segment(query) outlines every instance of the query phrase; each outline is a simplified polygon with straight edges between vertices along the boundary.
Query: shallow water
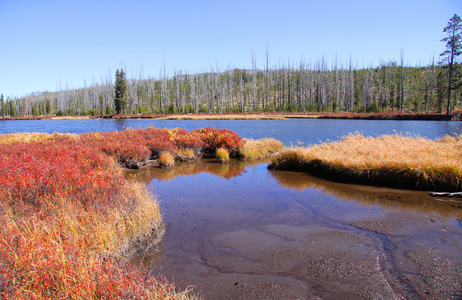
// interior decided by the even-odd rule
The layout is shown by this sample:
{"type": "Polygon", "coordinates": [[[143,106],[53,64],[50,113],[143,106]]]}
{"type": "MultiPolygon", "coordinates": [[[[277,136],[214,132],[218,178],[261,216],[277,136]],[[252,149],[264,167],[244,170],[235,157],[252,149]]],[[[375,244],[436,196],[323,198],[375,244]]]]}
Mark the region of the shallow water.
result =
{"type": "MultiPolygon", "coordinates": [[[[154,257],[138,258],[137,262],[149,266],[153,274],[164,274],[182,288],[192,285],[207,299],[235,299],[286,298],[290,299],[319,297],[324,298],[345,298],[370,297],[392,298],[397,295],[420,298],[419,287],[430,284],[416,274],[421,266],[409,258],[411,253],[427,253],[433,249],[438,249],[438,255],[452,264],[460,264],[462,229],[458,221],[462,216],[462,202],[440,201],[420,192],[335,183],[315,178],[308,174],[283,171],[268,171],[265,163],[252,164],[233,161],[227,166],[209,162],[179,164],[173,171],[152,168],[126,172],[145,182],[159,198],[167,226],[167,234],[161,245],[161,253],[154,257]]],[[[424,265],[433,259],[430,255],[420,263],[424,265]]]]}

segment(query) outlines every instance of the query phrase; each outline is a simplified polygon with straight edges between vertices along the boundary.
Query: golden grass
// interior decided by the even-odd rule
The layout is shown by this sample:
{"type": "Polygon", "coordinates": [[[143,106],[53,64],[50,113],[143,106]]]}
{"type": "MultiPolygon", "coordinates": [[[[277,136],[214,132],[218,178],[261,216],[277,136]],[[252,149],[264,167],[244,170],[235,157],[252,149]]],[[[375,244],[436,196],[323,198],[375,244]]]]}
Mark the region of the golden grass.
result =
{"type": "Polygon", "coordinates": [[[216,150],[216,158],[219,163],[228,163],[230,158],[228,150],[225,148],[221,147],[216,150]]]}
{"type": "Polygon", "coordinates": [[[388,135],[375,138],[367,138],[357,134],[351,134],[338,142],[327,143],[306,148],[297,147],[284,150],[275,158],[269,168],[295,170],[313,172],[332,179],[343,181],[386,186],[427,190],[441,190],[456,191],[461,190],[462,176],[462,137],[446,137],[435,141],[422,138],[399,135],[388,135]]]}
{"type": "Polygon", "coordinates": [[[165,152],[161,152],[159,156],[159,165],[163,168],[169,168],[174,166],[174,157],[171,153],[167,152],[163,151],[165,152]]]}
{"type": "Polygon", "coordinates": [[[257,140],[249,139],[244,139],[244,145],[238,149],[243,160],[256,160],[264,158],[274,154],[282,150],[283,148],[283,143],[272,138],[266,138],[257,140]]]}
{"type": "Polygon", "coordinates": [[[185,148],[183,149],[178,149],[175,154],[177,159],[184,162],[194,161],[198,159],[194,150],[189,148],[185,148]]]}
{"type": "Polygon", "coordinates": [[[67,137],[72,138],[78,139],[80,137],[76,134],[62,133],[56,133],[50,134],[46,133],[26,132],[21,133],[16,133],[6,134],[0,135],[0,144],[13,144],[21,142],[43,141],[48,140],[52,142],[53,140],[67,137]]]}

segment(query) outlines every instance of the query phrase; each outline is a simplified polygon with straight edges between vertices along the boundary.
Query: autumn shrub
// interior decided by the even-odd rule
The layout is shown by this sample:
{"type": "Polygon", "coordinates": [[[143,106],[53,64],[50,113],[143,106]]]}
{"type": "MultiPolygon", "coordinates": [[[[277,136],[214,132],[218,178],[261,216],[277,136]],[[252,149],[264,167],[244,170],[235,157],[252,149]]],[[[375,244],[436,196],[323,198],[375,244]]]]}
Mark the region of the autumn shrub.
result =
{"type": "Polygon", "coordinates": [[[82,134],[81,136],[82,142],[92,145],[104,153],[112,157],[124,167],[134,167],[138,162],[142,162],[149,158],[150,152],[146,146],[145,140],[133,130],[126,130],[119,132],[118,131],[99,133],[101,132],[82,134]]]}
{"type": "Polygon", "coordinates": [[[252,160],[261,159],[269,156],[273,154],[278,152],[283,149],[283,143],[273,138],[266,138],[257,140],[249,139],[244,139],[243,144],[239,149],[240,157],[244,160],[252,160]]]}
{"type": "Polygon", "coordinates": [[[98,149],[99,143],[88,143],[89,139],[66,135],[49,135],[40,137],[26,138],[0,144],[0,259],[0,299],[62,299],[66,298],[81,299],[169,299],[175,296],[173,285],[163,280],[150,277],[144,272],[128,265],[120,255],[128,255],[129,251],[139,240],[160,232],[162,225],[158,204],[143,184],[138,184],[126,180],[112,158],[98,149]]]}
{"type": "Polygon", "coordinates": [[[216,150],[216,158],[219,163],[228,163],[230,158],[229,157],[229,153],[227,149],[222,147],[221,147],[216,150]]]}
{"type": "Polygon", "coordinates": [[[462,185],[462,137],[447,137],[437,140],[431,140],[418,137],[399,135],[387,135],[375,138],[367,137],[357,134],[352,134],[345,137],[339,142],[326,143],[306,148],[297,147],[283,150],[272,162],[269,168],[295,170],[312,172],[335,180],[394,187],[433,190],[461,191],[462,185]]]}
{"type": "Polygon", "coordinates": [[[202,151],[205,146],[206,146],[205,141],[201,140],[201,135],[197,134],[197,131],[188,132],[187,130],[178,128],[170,129],[168,131],[170,139],[176,146],[179,149],[189,149],[194,151],[195,155],[199,155],[202,151]]]}
{"type": "Polygon", "coordinates": [[[204,128],[191,131],[191,134],[197,134],[204,143],[203,152],[205,156],[214,156],[216,149],[221,147],[225,148],[229,150],[231,156],[236,156],[238,153],[238,149],[242,144],[242,140],[235,132],[225,129],[217,129],[209,127],[204,128]]]}
{"type": "Polygon", "coordinates": [[[144,139],[144,144],[151,152],[151,158],[155,158],[159,156],[161,152],[166,151],[172,151],[178,148],[175,143],[171,138],[168,129],[155,128],[151,126],[144,129],[139,129],[135,131],[144,139]]]}

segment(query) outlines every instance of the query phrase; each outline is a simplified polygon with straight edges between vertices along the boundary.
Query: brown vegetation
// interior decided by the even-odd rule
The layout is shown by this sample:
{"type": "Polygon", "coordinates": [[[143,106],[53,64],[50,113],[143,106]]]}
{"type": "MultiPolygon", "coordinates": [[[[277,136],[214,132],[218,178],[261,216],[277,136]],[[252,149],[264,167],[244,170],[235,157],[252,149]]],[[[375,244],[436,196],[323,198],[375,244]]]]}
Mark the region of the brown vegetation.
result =
{"type": "Polygon", "coordinates": [[[278,152],[283,149],[283,143],[272,138],[266,138],[257,140],[249,139],[244,139],[244,143],[242,147],[239,148],[239,151],[243,160],[255,160],[264,158],[272,155],[278,152]]]}
{"type": "Polygon", "coordinates": [[[446,137],[435,141],[417,137],[398,135],[389,135],[376,138],[368,138],[356,134],[345,137],[339,142],[327,143],[306,148],[292,148],[283,150],[272,162],[269,168],[274,169],[304,171],[314,173],[333,180],[358,183],[401,188],[408,188],[424,190],[436,190],[457,191],[461,190],[462,176],[462,137],[446,137]]]}

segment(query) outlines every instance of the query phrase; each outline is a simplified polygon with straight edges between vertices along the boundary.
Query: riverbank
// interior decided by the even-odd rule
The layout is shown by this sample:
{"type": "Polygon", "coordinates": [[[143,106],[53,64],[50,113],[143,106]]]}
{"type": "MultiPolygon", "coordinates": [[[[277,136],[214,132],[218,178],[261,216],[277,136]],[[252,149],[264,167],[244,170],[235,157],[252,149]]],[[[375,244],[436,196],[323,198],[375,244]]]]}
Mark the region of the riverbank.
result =
{"type": "Polygon", "coordinates": [[[268,168],[276,170],[287,170],[308,172],[334,181],[401,188],[434,191],[460,191],[462,187],[462,158],[460,150],[462,146],[462,137],[445,137],[435,141],[417,137],[398,135],[387,135],[375,138],[370,137],[366,138],[359,134],[352,134],[337,142],[326,143],[306,148],[298,147],[286,149],[273,159],[268,168]]]}
{"type": "Polygon", "coordinates": [[[339,119],[374,120],[411,120],[452,121],[460,121],[460,112],[455,112],[449,115],[442,113],[431,112],[429,113],[413,113],[393,111],[374,113],[358,112],[322,112],[294,113],[288,112],[278,113],[274,112],[256,113],[215,113],[185,114],[133,114],[81,116],[82,115],[58,116],[40,116],[6,117],[0,118],[0,120],[30,120],[53,119],[88,119],[92,118],[111,119],[147,119],[170,120],[274,120],[297,119],[339,119]]]}

